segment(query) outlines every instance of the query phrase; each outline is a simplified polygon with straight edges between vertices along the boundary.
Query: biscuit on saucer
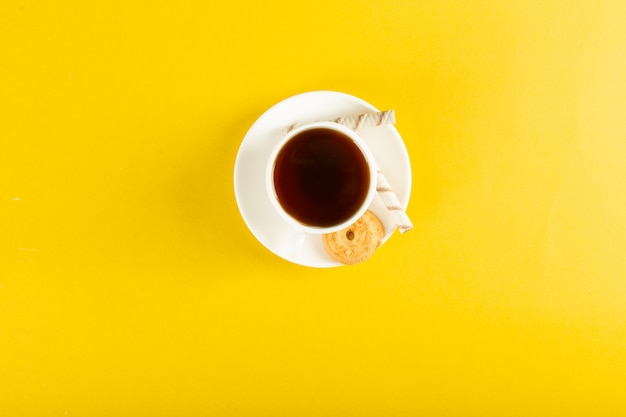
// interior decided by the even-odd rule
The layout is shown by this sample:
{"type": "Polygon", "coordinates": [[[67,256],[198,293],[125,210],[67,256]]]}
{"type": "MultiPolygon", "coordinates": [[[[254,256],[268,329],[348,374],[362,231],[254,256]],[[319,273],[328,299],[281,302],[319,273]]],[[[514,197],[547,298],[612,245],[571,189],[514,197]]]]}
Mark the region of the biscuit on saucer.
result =
{"type": "Polygon", "coordinates": [[[323,235],[322,238],[324,246],[329,255],[335,260],[346,265],[353,265],[364,261],[370,258],[378,247],[381,245],[384,234],[384,228],[378,217],[370,211],[366,211],[364,215],[360,218],[352,225],[337,232],[323,235]]]}

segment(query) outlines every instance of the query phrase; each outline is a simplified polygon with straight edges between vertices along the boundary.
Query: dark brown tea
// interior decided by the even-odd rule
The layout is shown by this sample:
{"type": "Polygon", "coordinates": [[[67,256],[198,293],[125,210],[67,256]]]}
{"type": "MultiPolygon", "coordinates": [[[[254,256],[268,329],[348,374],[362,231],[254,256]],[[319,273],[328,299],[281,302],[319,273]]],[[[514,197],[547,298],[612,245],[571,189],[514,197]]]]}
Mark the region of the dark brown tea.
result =
{"type": "Polygon", "coordinates": [[[339,132],[325,128],[317,128],[304,131],[292,138],[279,152],[276,159],[273,175],[274,186],[278,201],[286,212],[302,224],[317,227],[327,227],[339,224],[349,219],[362,205],[367,196],[370,180],[369,166],[361,150],[350,138],[339,132]]]}

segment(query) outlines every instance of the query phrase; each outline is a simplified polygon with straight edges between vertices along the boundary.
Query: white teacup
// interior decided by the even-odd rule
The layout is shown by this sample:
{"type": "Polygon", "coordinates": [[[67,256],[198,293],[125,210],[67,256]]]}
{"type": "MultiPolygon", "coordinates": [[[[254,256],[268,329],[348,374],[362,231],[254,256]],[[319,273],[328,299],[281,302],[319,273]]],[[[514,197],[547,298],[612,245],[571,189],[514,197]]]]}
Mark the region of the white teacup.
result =
{"type": "Polygon", "coordinates": [[[336,232],[351,225],[363,215],[370,205],[376,192],[376,163],[370,150],[361,137],[354,131],[342,125],[332,122],[315,122],[297,127],[285,135],[271,153],[266,172],[266,186],[269,198],[274,208],[285,221],[293,227],[294,235],[289,244],[288,252],[291,257],[296,258],[306,234],[324,234],[336,232]]]}

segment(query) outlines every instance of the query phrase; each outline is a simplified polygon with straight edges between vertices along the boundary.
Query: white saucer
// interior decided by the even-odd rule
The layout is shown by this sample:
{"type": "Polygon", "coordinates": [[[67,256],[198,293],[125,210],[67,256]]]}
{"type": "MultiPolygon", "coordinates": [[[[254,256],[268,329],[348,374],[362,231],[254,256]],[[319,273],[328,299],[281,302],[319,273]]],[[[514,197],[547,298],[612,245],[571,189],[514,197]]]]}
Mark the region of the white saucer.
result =
{"type": "MultiPolygon", "coordinates": [[[[306,122],[337,117],[343,115],[352,115],[378,110],[367,102],[347,94],[329,91],[317,91],[300,94],[283,100],[266,111],[251,127],[245,136],[240,146],[235,163],[234,178],[235,194],[238,206],[245,223],[256,238],[269,250],[284,259],[300,265],[312,267],[333,267],[341,265],[329,257],[324,248],[319,235],[307,235],[297,259],[291,258],[287,250],[293,232],[291,227],[275,212],[265,190],[265,170],[272,150],[281,137],[283,128],[297,122],[306,122]]],[[[372,151],[380,168],[406,209],[409,200],[412,180],[410,163],[407,151],[402,139],[394,126],[385,126],[361,129],[359,133],[372,151]]],[[[395,230],[394,221],[377,194],[369,209],[381,219],[385,229],[384,243],[395,230]]]]}

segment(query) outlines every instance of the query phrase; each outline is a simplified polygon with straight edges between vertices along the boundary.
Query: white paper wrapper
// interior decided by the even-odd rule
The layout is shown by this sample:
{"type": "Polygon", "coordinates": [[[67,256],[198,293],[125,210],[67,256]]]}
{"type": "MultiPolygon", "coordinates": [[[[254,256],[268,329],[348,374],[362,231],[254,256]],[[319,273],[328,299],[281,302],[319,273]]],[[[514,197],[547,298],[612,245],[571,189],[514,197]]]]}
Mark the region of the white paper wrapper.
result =
{"type": "Polygon", "coordinates": [[[380,169],[377,170],[377,184],[376,189],[387,209],[394,217],[396,225],[401,234],[405,233],[413,228],[413,225],[408,216],[404,208],[384,175],[380,169]]]}
{"type": "MultiPolygon", "coordinates": [[[[365,113],[357,115],[347,116],[341,116],[334,119],[323,120],[324,121],[331,121],[345,126],[355,131],[368,127],[375,127],[390,124],[395,124],[395,114],[394,110],[385,110],[387,111],[365,113]]],[[[294,123],[284,129],[283,134],[286,134],[298,126],[302,125],[304,123],[294,123]]],[[[321,120],[315,120],[318,121],[323,121],[321,120]]]]}

